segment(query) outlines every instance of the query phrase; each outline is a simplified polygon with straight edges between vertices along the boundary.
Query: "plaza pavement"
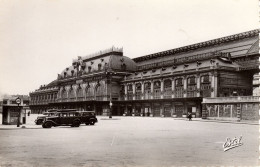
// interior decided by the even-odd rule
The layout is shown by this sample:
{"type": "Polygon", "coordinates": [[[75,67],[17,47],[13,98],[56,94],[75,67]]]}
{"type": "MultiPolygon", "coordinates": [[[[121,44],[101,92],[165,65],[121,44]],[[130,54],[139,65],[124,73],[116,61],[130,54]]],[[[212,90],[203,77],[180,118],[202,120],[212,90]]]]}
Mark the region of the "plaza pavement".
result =
{"type": "Polygon", "coordinates": [[[27,124],[16,128],[16,125],[0,125],[0,167],[14,167],[19,166],[24,167],[31,166],[35,167],[50,166],[56,167],[73,166],[95,167],[124,166],[128,167],[135,166],[157,167],[179,166],[258,166],[259,148],[259,127],[256,122],[232,122],[208,120],[202,120],[195,117],[192,122],[182,118],[135,117],[113,117],[112,119],[102,116],[98,116],[98,123],[94,126],[90,126],[82,125],[78,128],[64,127],[54,127],[50,129],[44,129],[40,126],[33,123],[38,114],[32,114],[27,120],[27,124]],[[243,145],[224,152],[223,145],[228,137],[231,138],[242,136],[242,141],[243,145]]]}

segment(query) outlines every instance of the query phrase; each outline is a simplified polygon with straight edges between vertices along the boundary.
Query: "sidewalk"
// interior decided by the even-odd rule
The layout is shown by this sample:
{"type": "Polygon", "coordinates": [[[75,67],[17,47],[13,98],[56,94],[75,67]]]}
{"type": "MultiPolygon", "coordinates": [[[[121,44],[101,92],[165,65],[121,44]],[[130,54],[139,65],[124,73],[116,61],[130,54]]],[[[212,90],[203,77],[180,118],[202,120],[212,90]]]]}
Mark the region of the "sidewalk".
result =
{"type": "MultiPolygon", "coordinates": [[[[208,122],[226,123],[239,124],[257,125],[259,125],[259,121],[243,120],[239,121],[231,120],[224,120],[208,119],[196,118],[192,118],[192,121],[208,122]]],[[[174,120],[184,120],[188,121],[188,119],[186,118],[174,118],[174,120]]]]}

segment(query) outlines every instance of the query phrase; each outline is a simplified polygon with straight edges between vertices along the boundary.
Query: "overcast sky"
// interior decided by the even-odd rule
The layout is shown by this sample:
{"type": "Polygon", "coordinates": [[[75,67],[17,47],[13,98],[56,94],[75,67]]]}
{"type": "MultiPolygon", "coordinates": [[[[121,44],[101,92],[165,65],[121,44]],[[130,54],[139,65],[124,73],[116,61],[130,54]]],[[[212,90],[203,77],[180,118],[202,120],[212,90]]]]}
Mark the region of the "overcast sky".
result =
{"type": "Polygon", "coordinates": [[[0,95],[5,93],[10,94],[26,94],[39,88],[40,85],[47,84],[57,78],[57,74],[72,64],[72,59],[109,48],[114,45],[116,47],[123,47],[125,56],[132,58],[179,47],[233,34],[251,30],[258,28],[258,0],[142,0],[0,0],[0,95]]]}

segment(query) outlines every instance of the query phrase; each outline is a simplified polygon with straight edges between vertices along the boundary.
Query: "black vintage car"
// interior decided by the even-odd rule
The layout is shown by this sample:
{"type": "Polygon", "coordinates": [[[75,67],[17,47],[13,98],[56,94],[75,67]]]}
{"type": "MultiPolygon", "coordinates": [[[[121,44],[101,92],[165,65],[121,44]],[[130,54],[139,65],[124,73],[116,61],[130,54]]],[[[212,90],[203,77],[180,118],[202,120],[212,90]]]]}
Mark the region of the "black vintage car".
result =
{"type": "Polygon", "coordinates": [[[34,121],[36,125],[41,125],[43,123],[44,119],[45,118],[50,116],[54,116],[58,114],[58,111],[56,110],[48,110],[48,111],[43,113],[43,115],[37,117],[35,121],[34,121]]]}
{"type": "Polygon", "coordinates": [[[53,126],[65,126],[78,127],[83,123],[87,125],[94,125],[94,124],[99,121],[97,119],[94,111],[59,111],[59,114],[55,116],[50,116],[45,118],[43,123],[42,126],[44,128],[50,128],[53,126]]]}

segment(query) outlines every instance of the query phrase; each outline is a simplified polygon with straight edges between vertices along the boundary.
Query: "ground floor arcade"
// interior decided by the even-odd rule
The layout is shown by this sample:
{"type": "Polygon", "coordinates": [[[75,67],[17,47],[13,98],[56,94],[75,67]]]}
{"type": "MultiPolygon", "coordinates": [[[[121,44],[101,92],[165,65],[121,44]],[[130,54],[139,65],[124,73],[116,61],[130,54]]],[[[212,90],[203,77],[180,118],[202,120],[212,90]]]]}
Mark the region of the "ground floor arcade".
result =
{"type": "Polygon", "coordinates": [[[96,111],[96,115],[109,115],[111,110],[113,116],[139,116],[162,117],[186,117],[187,113],[190,112],[192,113],[193,117],[202,117],[202,110],[201,106],[202,98],[178,98],[174,99],[157,99],[143,100],[121,101],[112,101],[112,106],[109,101],[92,101],[70,102],[50,103],[47,105],[40,105],[30,106],[32,113],[37,113],[39,114],[45,112],[49,109],[58,109],[71,108],[83,111],[92,110],[96,111]]]}

